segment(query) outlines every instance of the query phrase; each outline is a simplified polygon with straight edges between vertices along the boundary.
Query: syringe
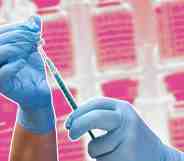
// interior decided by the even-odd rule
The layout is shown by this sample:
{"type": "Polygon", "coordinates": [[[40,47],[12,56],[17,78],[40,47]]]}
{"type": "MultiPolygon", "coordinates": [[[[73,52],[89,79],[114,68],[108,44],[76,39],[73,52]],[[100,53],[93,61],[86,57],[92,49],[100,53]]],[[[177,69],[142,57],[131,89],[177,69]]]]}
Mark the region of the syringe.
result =
{"type": "MultiPolygon", "coordinates": [[[[49,58],[44,54],[43,53],[44,60],[45,58],[45,63],[46,63],[50,71],[54,77],[60,89],[63,93],[67,101],[72,108],[74,110],[78,109],[78,107],[72,95],[69,90],[65,84],[63,79],[62,79],[61,75],[58,71],[56,67],[50,58],[49,58]]],[[[93,131],[88,131],[88,132],[92,139],[95,139],[95,137],[93,133],[91,132],[93,131]]]]}

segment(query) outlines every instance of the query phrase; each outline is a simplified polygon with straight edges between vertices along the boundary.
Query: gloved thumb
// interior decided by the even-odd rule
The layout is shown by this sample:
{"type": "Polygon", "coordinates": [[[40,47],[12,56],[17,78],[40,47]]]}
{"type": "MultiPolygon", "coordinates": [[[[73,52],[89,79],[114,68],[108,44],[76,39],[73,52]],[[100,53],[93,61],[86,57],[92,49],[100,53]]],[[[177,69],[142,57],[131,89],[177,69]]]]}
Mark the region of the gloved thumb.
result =
{"type": "Polygon", "coordinates": [[[80,137],[88,131],[90,130],[97,129],[101,129],[107,131],[112,131],[117,128],[121,125],[120,123],[121,117],[118,113],[118,112],[110,110],[101,110],[97,109],[99,110],[93,110],[77,118],[74,118],[71,126],[69,132],[70,138],[74,140],[78,139],[80,137]]]}
{"type": "Polygon", "coordinates": [[[37,15],[33,16],[28,19],[28,25],[33,31],[37,32],[41,32],[42,26],[42,24],[41,17],[37,15]]]}

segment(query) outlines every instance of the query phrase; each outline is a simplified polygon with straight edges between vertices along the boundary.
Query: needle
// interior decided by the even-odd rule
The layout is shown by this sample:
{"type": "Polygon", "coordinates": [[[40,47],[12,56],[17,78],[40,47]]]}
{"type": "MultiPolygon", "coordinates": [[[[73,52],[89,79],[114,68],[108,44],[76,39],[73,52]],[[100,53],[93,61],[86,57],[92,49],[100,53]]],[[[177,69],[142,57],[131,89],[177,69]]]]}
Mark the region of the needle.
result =
{"type": "MultiPolygon", "coordinates": [[[[63,93],[68,103],[69,103],[73,110],[79,109],[78,108],[78,107],[72,95],[65,84],[64,81],[61,76],[56,67],[50,58],[48,58],[44,52],[41,53],[44,53],[43,56],[48,67],[50,71],[54,77],[60,89],[63,93]]],[[[92,139],[95,139],[95,137],[93,133],[91,132],[93,131],[88,131],[88,132],[92,139]]]]}

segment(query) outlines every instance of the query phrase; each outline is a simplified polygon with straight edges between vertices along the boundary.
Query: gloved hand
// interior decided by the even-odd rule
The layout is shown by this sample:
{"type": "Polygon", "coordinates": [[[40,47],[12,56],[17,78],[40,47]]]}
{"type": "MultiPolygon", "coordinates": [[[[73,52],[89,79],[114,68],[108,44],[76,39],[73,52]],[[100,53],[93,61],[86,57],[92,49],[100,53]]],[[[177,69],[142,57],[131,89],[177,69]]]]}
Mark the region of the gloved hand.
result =
{"type": "Polygon", "coordinates": [[[96,159],[98,161],[181,161],[182,156],[183,154],[179,152],[164,145],[160,140],[149,128],[139,116],[128,102],[102,97],[103,98],[93,99],[84,104],[76,111],[69,117],[66,123],[66,128],[69,129],[69,135],[73,140],[77,139],[90,130],[95,129],[101,129],[107,131],[107,133],[91,141],[88,146],[88,151],[91,157],[96,159]]]}
{"type": "Polygon", "coordinates": [[[47,82],[45,70],[38,48],[40,42],[41,36],[40,34],[41,30],[41,22],[40,17],[36,16],[30,19],[26,22],[12,26],[11,25],[5,26],[0,28],[0,92],[11,99],[18,103],[21,107],[18,113],[17,121],[25,128],[30,131],[36,133],[47,133],[51,131],[55,126],[54,117],[52,110],[52,105],[51,94],[50,89],[47,82]]]}

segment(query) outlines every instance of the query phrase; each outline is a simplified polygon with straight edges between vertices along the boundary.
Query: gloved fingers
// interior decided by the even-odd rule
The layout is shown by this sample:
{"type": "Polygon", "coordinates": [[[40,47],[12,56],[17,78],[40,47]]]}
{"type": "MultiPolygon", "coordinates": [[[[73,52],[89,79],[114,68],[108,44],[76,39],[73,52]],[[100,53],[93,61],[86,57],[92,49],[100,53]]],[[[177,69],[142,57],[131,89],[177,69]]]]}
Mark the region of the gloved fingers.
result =
{"type": "Polygon", "coordinates": [[[72,140],[73,138],[73,140],[77,139],[88,131],[94,129],[100,129],[108,131],[108,132],[114,130],[119,127],[120,127],[121,123],[121,115],[117,112],[119,111],[109,110],[102,110],[98,109],[89,112],[73,120],[71,126],[69,130],[69,134],[72,140]]]}
{"type": "Polygon", "coordinates": [[[26,22],[23,22],[15,24],[11,24],[1,25],[0,28],[0,34],[3,34],[4,33],[13,31],[18,30],[27,30],[28,29],[25,23],[26,22]]]}
{"type": "Polygon", "coordinates": [[[29,21],[26,21],[14,24],[9,24],[0,26],[0,34],[17,30],[26,30],[34,32],[40,32],[41,28],[40,29],[41,20],[40,16],[33,16],[29,19],[27,20],[29,21]],[[34,26],[33,21],[33,19],[36,22],[34,26]]]}
{"type": "Polygon", "coordinates": [[[30,51],[34,48],[33,47],[29,42],[16,42],[18,43],[7,44],[0,46],[0,66],[3,66],[1,65],[7,62],[11,60],[9,59],[22,58],[26,58],[26,56],[30,55],[30,51]]]}
{"type": "Polygon", "coordinates": [[[28,31],[23,31],[24,30],[20,31],[14,31],[5,33],[0,35],[0,45],[3,45],[9,43],[15,43],[21,41],[23,41],[37,44],[38,41],[40,41],[40,34],[28,31]]]}
{"type": "MultiPolygon", "coordinates": [[[[98,158],[104,155],[106,155],[116,150],[122,144],[129,138],[126,137],[131,137],[136,135],[133,133],[126,133],[132,131],[129,129],[135,126],[137,122],[137,116],[135,112],[132,108],[132,107],[128,102],[124,101],[118,101],[116,107],[116,111],[119,115],[120,119],[119,128],[115,129],[116,130],[111,131],[106,134],[96,138],[89,143],[88,147],[88,151],[90,155],[92,158],[96,158],[98,161],[98,158]]],[[[105,122],[106,124],[108,123],[106,122],[105,122]]]]}
{"type": "Polygon", "coordinates": [[[116,129],[118,130],[111,131],[104,135],[96,138],[93,141],[92,139],[88,145],[88,151],[89,155],[93,158],[97,158],[96,159],[101,156],[106,154],[110,154],[109,153],[114,151],[122,144],[123,140],[123,133],[121,128],[116,129]]]}
{"type": "Polygon", "coordinates": [[[110,99],[105,97],[102,97],[98,98],[94,98],[81,105],[80,106],[77,110],[73,112],[67,120],[65,124],[66,128],[69,129],[71,125],[72,121],[72,120],[76,119],[82,115],[86,114],[87,113],[96,109],[103,110],[103,109],[106,110],[115,110],[116,103],[115,99],[110,99]]]}
{"type": "Polygon", "coordinates": [[[4,81],[8,80],[13,76],[17,74],[17,72],[18,72],[25,66],[26,62],[24,59],[20,59],[14,62],[9,63],[5,65],[0,68],[0,83],[2,79],[4,81]]]}

